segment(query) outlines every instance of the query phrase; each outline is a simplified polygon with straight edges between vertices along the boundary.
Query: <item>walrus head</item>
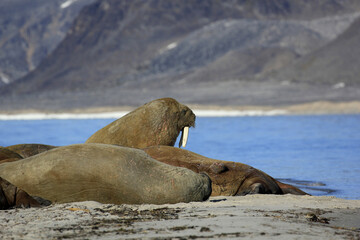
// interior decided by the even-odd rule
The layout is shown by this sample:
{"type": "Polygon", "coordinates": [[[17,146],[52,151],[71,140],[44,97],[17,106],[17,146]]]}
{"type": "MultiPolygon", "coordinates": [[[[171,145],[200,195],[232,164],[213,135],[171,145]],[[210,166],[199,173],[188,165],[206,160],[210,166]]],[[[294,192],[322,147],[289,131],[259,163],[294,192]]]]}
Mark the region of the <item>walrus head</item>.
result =
{"type": "Polygon", "coordinates": [[[174,145],[181,131],[182,133],[179,146],[186,146],[188,136],[189,128],[195,126],[195,115],[190,108],[171,98],[162,98],[147,103],[101,129],[92,135],[85,143],[96,143],[113,144],[136,148],[143,148],[151,146],[160,145],[174,146],[174,145]]]}

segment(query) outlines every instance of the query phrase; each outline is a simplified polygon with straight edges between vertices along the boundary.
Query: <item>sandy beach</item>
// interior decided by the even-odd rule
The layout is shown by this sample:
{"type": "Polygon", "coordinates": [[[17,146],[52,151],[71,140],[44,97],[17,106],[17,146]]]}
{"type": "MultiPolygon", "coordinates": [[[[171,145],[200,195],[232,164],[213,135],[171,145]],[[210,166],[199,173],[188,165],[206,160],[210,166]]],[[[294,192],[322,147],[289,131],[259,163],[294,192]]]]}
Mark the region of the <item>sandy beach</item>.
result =
{"type": "Polygon", "coordinates": [[[40,209],[13,209],[0,212],[0,234],[3,239],[144,239],[211,239],[215,238],[234,239],[360,239],[360,200],[346,200],[333,197],[300,196],[288,195],[249,195],[238,197],[213,197],[205,202],[199,202],[157,205],[121,205],[103,204],[93,201],[51,205],[40,209]]]}

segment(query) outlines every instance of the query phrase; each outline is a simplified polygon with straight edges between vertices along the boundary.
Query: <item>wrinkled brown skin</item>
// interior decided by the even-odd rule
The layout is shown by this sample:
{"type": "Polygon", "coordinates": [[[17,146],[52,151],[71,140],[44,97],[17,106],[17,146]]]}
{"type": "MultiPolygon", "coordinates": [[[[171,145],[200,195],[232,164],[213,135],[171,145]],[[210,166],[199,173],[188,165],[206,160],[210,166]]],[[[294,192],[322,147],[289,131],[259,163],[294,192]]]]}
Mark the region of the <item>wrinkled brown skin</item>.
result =
{"type": "Polygon", "coordinates": [[[41,144],[18,144],[16,145],[12,145],[4,148],[16,153],[22,157],[23,158],[25,158],[30,157],[43,152],[44,152],[57,147],[49,145],[41,144]]]}
{"type": "Polygon", "coordinates": [[[16,187],[15,186],[4,179],[0,177],[0,210],[3,210],[15,207],[41,207],[40,203],[33,198],[24,191],[16,187]]]}
{"type": "Polygon", "coordinates": [[[197,174],[192,171],[162,163],[153,159],[143,151],[138,149],[105,144],[76,144],[57,148],[17,161],[0,164],[0,176],[33,196],[37,196],[55,203],[60,203],[82,201],[96,201],[101,203],[122,204],[159,204],[198,201],[205,201],[211,195],[211,179],[205,174],[197,174]]]}
{"type": "Polygon", "coordinates": [[[195,116],[191,109],[186,106],[181,104],[174,99],[170,98],[165,98],[152,101],[138,108],[119,119],[109,124],[92,135],[85,143],[99,143],[112,144],[136,148],[143,148],[156,145],[162,145],[173,146],[181,130],[186,126],[191,127],[195,127],[195,116]]]}
{"type": "Polygon", "coordinates": [[[203,172],[207,173],[212,181],[212,196],[234,196],[250,194],[284,194],[289,193],[299,195],[306,195],[306,193],[295,187],[277,181],[265,173],[259,170],[245,164],[234,162],[211,159],[184,149],[166,146],[153,146],[143,149],[143,150],[153,158],[159,161],[175,166],[184,167],[198,173],[203,172]]]}
{"type": "MultiPolygon", "coordinates": [[[[18,188],[4,179],[0,177],[0,209],[2,210],[14,207],[39,207],[40,203],[23,190],[18,188]]],[[[0,164],[8,162],[14,162],[49,150],[56,147],[53,146],[40,144],[19,144],[6,147],[0,147],[0,164]]]]}

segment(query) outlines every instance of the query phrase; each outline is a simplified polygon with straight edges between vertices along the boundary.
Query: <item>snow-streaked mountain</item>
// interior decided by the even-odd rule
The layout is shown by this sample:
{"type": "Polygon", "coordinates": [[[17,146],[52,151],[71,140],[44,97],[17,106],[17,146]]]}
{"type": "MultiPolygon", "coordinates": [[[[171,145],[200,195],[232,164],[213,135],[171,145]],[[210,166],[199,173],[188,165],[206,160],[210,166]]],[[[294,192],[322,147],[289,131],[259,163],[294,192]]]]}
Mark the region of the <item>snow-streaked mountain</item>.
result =
{"type": "MultiPolygon", "coordinates": [[[[353,0],[327,0],[305,1],[277,0],[226,0],[222,1],[210,0],[200,1],[134,0],[130,1],[112,0],[99,0],[85,7],[73,23],[65,38],[51,54],[43,60],[35,70],[12,84],[0,88],[2,100],[12,106],[30,107],[36,102],[36,106],[57,108],[114,105],[122,104],[136,105],[158,97],[171,96],[186,102],[214,104],[278,104],[322,100],[341,100],[354,99],[355,94],[343,95],[344,87],[335,88],[338,92],[329,92],[326,87],[337,83],[318,80],[327,83],[312,88],[309,82],[293,81],[286,77],[276,78],[289,67],[320,49],[325,49],[348,29],[359,16],[360,2],[353,0]]],[[[66,10],[78,2],[68,0],[57,6],[66,10]]]]}
{"type": "Polygon", "coordinates": [[[92,0],[0,0],[0,85],[9,83],[25,75],[30,71],[35,69],[42,60],[51,52],[56,48],[60,41],[64,38],[74,19],[78,14],[82,7],[94,1],[92,0]]]}

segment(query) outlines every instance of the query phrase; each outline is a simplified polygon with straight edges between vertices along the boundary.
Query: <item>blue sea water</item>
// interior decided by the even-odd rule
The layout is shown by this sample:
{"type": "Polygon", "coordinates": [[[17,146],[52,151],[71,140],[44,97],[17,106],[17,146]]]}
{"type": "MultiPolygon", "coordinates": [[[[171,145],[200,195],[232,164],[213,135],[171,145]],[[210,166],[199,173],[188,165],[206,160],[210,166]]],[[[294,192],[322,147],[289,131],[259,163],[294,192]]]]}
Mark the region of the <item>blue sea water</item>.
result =
{"type": "MultiPolygon", "coordinates": [[[[360,115],[318,115],[314,116],[279,116],[245,117],[198,117],[195,128],[190,130],[190,134],[187,149],[211,158],[245,163],[261,170],[276,178],[299,187],[312,195],[329,195],[347,199],[360,199],[360,115]]],[[[40,143],[60,146],[83,142],[96,131],[115,119],[84,119],[70,120],[18,120],[0,121],[0,146],[7,146],[20,143],[40,143]]]]}

